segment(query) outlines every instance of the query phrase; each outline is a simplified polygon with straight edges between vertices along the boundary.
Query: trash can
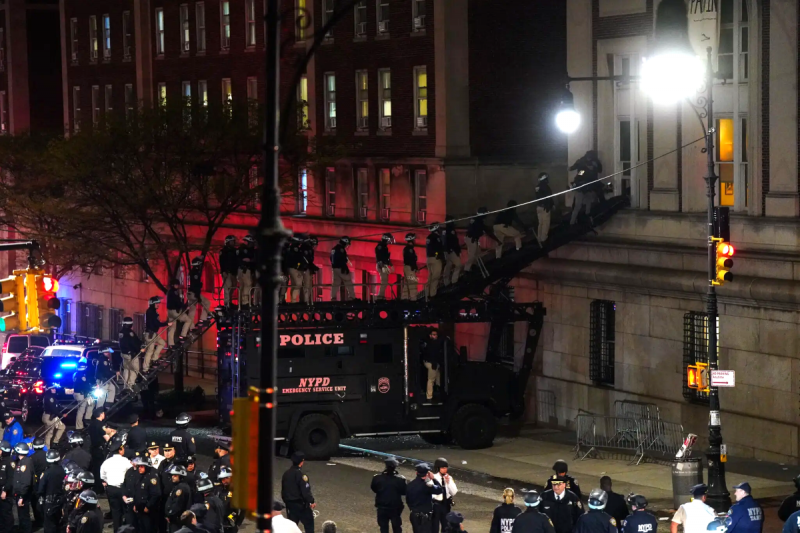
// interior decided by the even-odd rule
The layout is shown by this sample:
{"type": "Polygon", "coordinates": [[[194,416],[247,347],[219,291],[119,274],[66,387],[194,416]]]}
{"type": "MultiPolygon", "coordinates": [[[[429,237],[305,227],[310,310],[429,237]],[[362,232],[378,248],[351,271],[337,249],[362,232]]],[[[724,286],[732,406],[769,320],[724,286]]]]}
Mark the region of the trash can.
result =
{"type": "Polygon", "coordinates": [[[691,499],[690,489],[694,486],[704,482],[703,467],[703,460],[700,458],[692,458],[685,460],[674,460],[672,468],[672,476],[673,498],[674,508],[676,509],[681,505],[690,501],[691,499]]]}

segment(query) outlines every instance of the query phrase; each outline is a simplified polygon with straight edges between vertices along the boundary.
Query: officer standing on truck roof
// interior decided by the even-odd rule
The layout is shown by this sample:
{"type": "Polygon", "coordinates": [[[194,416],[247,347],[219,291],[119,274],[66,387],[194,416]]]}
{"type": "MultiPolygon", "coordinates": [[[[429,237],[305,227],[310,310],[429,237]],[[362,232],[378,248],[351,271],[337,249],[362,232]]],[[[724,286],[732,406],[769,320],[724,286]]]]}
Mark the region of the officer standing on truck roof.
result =
{"type": "Polygon", "coordinates": [[[426,252],[428,275],[428,282],[426,286],[426,298],[436,297],[445,259],[444,245],[439,232],[440,224],[434,221],[430,227],[430,233],[426,239],[426,252]]]}
{"type": "Polygon", "coordinates": [[[318,243],[318,237],[311,235],[304,240],[300,248],[300,252],[303,262],[301,266],[302,276],[302,302],[308,304],[312,303],[313,276],[320,270],[315,264],[315,250],[318,243]]]}
{"type": "Polygon", "coordinates": [[[354,288],[350,268],[350,262],[348,258],[347,249],[350,245],[351,241],[349,237],[343,236],[331,251],[330,257],[332,270],[332,276],[331,301],[335,301],[339,299],[340,293],[340,288],[343,284],[346,293],[345,300],[352,300],[355,296],[354,288]]]}
{"type": "Polygon", "coordinates": [[[402,533],[402,511],[404,507],[402,498],[406,493],[406,479],[397,472],[398,462],[393,456],[385,460],[385,468],[383,472],[374,476],[371,485],[371,489],[375,494],[375,506],[377,510],[377,520],[381,533],[389,533],[389,524],[391,523],[393,533],[402,533]]]}
{"type": "Polygon", "coordinates": [[[575,478],[567,474],[568,470],[568,464],[563,460],[559,459],[554,464],[552,469],[554,470],[555,474],[548,479],[544,490],[548,490],[552,489],[552,481],[560,477],[564,479],[566,483],[566,489],[574,493],[578,498],[578,500],[582,500],[582,494],[579,486],[575,478]]]}
{"type": "Polygon", "coordinates": [[[418,289],[418,272],[417,257],[415,249],[415,242],[416,236],[414,232],[406,234],[405,238],[406,244],[403,250],[403,271],[404,277],[402,283],[401,297],[405,300],[416,300],[418,289]]]}
{"type": "Polygon", "coordinates": [[[238,270],[239,294],[239,302],[240,306],[250,307],[250,292],[253,286],[255,253],[255,239],[250,235],[244,235],[242,244],[238,247],[236,252],[239,263],[238,270]]]}
{"type": "Polygon", "coordinates": [[[444,285],[447,286],[452,283],[456,283],[460,277],[462,266],[460,257],[461,253],[461,244],[455,224],[455,218],[451,215],[447,215],[446,220],[444,244],[445,251],[446,263],[443,273],[444,281],[444,285]]]}
{"type": "Polygon", "coordinates": [[[302,523],[306,533],[314,533],[314,517],[313,510],[316,506],[315,500],[312,493],[308,476],[301,471],[304,463],[305,453],[296,450],[291,456],[292,466],[282,475],[281,488],[281,496],[287,508],[288,518],[296,523],[302,523]]]}
{"type": "Polygon", "coordinates": [[[388,245],[395,242],[393,235],[390,233],[384,233],[375,248],[376,268],[381,281],[380,287],[376,296],[376,300],[385,300],[385,292],[388,286],[389,275],[391,268],[391,257],[388,245]]]}
{"type": "Polygon", "coordinates": [[[410,520],[412,527],[414,533],[430,533],[433,512],[432,497],[434,495],[442,494],[443,488],[434,478],[433,474],[430,470],[430,466],[426,463],[421,463],[416,466],[416,478],[407,485],[406,492],[406,499],[410,512],[410,520]]]}
{"type": "Polygon", "coordinates": [[[236,253],[236,237],[232,235],[225,236],[225,243],[219,254],[219,261],[220,269],[223,280],[223,301],[225,307],[230,307],[232,302],[233,293],[237,285],[237,277],[239,264],[236,253]]]}

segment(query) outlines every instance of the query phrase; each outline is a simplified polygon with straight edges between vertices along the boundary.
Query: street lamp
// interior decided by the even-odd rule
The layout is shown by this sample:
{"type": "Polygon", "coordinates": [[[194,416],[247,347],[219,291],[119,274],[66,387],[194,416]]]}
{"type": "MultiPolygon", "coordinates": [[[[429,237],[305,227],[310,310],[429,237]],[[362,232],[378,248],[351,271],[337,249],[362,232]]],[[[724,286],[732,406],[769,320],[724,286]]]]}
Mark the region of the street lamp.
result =
{"type": "Polygon", "coordinates": [[[580,125],[581,116],[574,108],[574,99],[572,94],[569,90],[568,84],[561,99],[560,106],[555,118],[556,124],[560,131],[566,134],[571,134],[575,132],[580,125]]]}

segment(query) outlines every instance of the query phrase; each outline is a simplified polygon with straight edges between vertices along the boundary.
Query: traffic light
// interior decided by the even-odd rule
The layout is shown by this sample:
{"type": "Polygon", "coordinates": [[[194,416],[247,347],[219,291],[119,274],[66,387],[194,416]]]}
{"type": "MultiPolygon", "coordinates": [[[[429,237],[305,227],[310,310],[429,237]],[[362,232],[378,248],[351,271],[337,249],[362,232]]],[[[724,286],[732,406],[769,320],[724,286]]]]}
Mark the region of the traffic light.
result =
{"type": "Polygon", "coordinates": [[[730,243],[725,241],[720,238],[714,238],[711,240],[715,243],[716,249],[716,271],[715,279],[711,281],[713,285],[720,285],[733,280],[733,275],[730,271],[733,265],[732,257],[735,253],[735,249],[730,243]]]}
{"type": "Polygon", "coordinates": [[[704,391],[704,392],[709,390],[708,368],[708,363],[697,363],[697,364],[687,366],[687,383],[689,388],[695,390],[704,391]]]}
{"type": "Polygon", "coordinates": [[[7,332],[14,329],[19,331],[23,331],[27,329],[25,292],[25,279],[24,275],[15,275],[0,281],[0,293],[5,294],[10,294],[10,296],[0,299],[0,312],[11,312],[9,316],[0,317],[0,332],[7,332]]]}
{"type": "Polygon", "coordinates": [[[57,316],[54,311],[60,309],[60,301],[56,296],[59,286],[58,281],[50,276],[41,274],[35,275],[36,291],[36,313],[38,320],[39,329],[46,329],[57,328],[61,326],[61,318],[57,316]]]}

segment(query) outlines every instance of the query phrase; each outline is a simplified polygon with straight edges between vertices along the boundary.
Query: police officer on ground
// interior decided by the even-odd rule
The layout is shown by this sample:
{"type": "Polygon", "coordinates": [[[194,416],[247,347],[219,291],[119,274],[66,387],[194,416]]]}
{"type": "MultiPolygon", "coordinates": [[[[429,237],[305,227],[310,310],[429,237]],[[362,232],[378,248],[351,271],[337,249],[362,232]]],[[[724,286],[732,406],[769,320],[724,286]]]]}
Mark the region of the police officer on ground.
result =
{"type": "Polygon", "coordinates": [[[109,451],[113,454],[102,463],[99,476],[108,495],[108,500],[115,532],[121,527],[125,510],[125,505],[123,499],[123,485],[127,472],[132,466],[130,461],[125,456],[125,448],[118,439],[109,451]]]}
{"type": "Polygon", "coordinates": [[[405,237],[406,244],[403,250],[403,278],[401,294],[401,298],[405,300],[416,300],[418,289],[418,272],[417,255],[415,249],[415,241],[416,237],[415,233],[407,233],[405,237]]]}
{"type": "Polygon", "coordinates": [[[164,511],[165,518],[169,521],[169,529],[170,533],[175,533],[180,527],[180,517],[183,512],[189,509],[192,503],[191,496],[191,490],[185,480],[187,473],[185,467],[181,465],[173,464],[168,471],[172,479],[172,488],[166,500],[164,511]]]}
{"type": "Polygon", "coordinates": [[[89,470],[91,463],[91,454],[83,448],[84,441],[81,435],[74,431],[70,431],[68,434],[68,443],[71,448],[64,456],[64,460],[73,462],[79,466],[83,470],[89,470]]]}
{"type": "Polygon", "coordinates": [[[238,263],[239,301],[240,306],[249,307],[250,303],[250,293],[253,286],[255,266],[255,239],[250,235],[245,235],[241,244],[236,251],[238,263]]]}
{"type": "Polygon", "coordinates": [[[167,293],[166,298],[167,317],[170,324],[168,328],[167,342],[170,347],[174,346],[175,342],[175,335],[178,320],[182,321],[182,328],[179,337],[181,339],[185,338],[188,333],[191,323],[188,317],[188,306],[185,301],[181,289],[179,279],[172,279],[170,282],[170,287],[167,293]]]}
{"type": "Polygon", "coordinates": [[[123,360],[123,370],[122,375],[125,388],[131,389],[135,383],[139,372],[141,359],[140,355],[145,352],[142,342],[138,336],[133,330],[133,319],[130,317],[124,317],[122,323],[122,327],[119,333],[119,345],[123,360]]]}
{"type": "Polygon", "coordinates": [[[232,303],[233,292],[237,285],[238,268],[239,264],[236,252],[236,238],[233,234],[225,237],[225,243],[219,254],[219,265],[223,281],[223,299],[225,307],[230,307],[232,303]]]}
{"type": "Polygon", "coordinates": [[[302,523],[306,533],[314,533],[314,519],[313,510],[316,505],[310,486],[309,477],[301,471],[305,456],[303,452],[297,451],[291,456],[292,466],[282,475],[281,490],[281,497],[287,508],[288,518],[296,523],[302,523]]]}
{"type": "MultiPolygon", "coordinates": [[[[511,533],[555,533],[553,523],[549,517],[540,511],[540,506],[542,501],[542,497],[536,490],[529,491],[524,494],[524,501],[526,508],[525,512],[516,516],[510,529],[511,533]]],[[[499,531],[503,532],[502,523],[499,531]]]]}
{"type": "MultiPolygon", "coordinates": [[[[105,458],[105,452],[104,450],[106,442],[111,438],[110,431],[105,421],[105,410],[102,408],[94,413],[88,432],[89,432],[91,460],[91,471],[96,481],[100,479],[100,468],[105,458]]],[[[95,491],[99,493],[104,492],[99,485],[95,491]]]]}
{"type": "Polygon", "coordinates": [[[650,513],[645,510],[648,503],[646,499],[643,495],[632,495],[628,501],[631,506],[632,512],[621,522],[620,533],[656,533],[658,524],[656,518],[650,513]]]}
{"type": "Polygon", "coordinates": [[[607,494],[607,502],[604,509],[605,512],[615,519],[618,527],[625,520],[629,513],[627,504],[625,498],[621,495],[612,491],[612,479],[608,476],[604,476],[600,478],[600,488],[607,494]]]}
{"type": "Polygon", "coordinates": [[[479,240],[484,235],[488,235],[499,244],[502,245],[502,243],[494,234],[490,229],[486,227],[485,220],[489,209],[485,207],[478,207],[476,216],[469,219],[469,223],[466,234],[466,242],[468,257],[464,270],[469,273],[473,265],[479,256],[480,252],[479,240]]]}
{"type": "Polygon", "coordinates": [[[392,457],[385,460],[385,468],[383,472],[374,476],[371,483],[371,489],[375,494],[375,506],[377,510],[377,520],[381,533],[389,533],[389,524],[391,523],[393,533],[402,533],[402,511],[404,507],[402,498],[406,493],[406,479],[397,472],[398,463],[396,459],[392,457]]]}
{"type": "Polygon", "coordinates": [[[148,302],[149,306],[145,314],[145,331],[144,335],[145,353],[141,366],[143,374],[147,372],[153,360],[158,360],[162,351],[165,347],[166,343],[159,333],[161,329],[172,325],[169,321],[165,322],[160,320],[158,308],[162,300],[160,296],[152,296],[148,302]]]}
{"type": "Polygon", "coordinates": [[[230,449],[229,445],[223,442],[217,442],[214,453],[214,459],[208,471],[208,475],[212,483],[217,483],[218,475],[221,467],[231,468],[230,453],[230,449]]]}
{"type": "MultiPolygon", "coordinates": [[[[0,443],[0,519],[3,524],[13,525],[14,521],[13,512],[14,501],[13,500],[13,479],[16,466],[16,457],[12,456],[12,447],[7,441],[3,440],[0,443]]],[[[11,531],[10,526],[4,531],[11,531]]]]}
{"type": "Polygon", "coordinates": [[[406,502],[410,511],[410,520],[412,527],[414,533],[430,533],[433,512],[432,497],[434,495],[442,494],[442,486],[436,482],[428,464],[421,463],[416,466],[416,478],[409,483],[406,488],[406,502]]]}
{"type": "Polygon", "coordinates": [[[87,368],[87,363],[86,359],[82,357],[77,364],[77,371],[73,374],[74,392],[73,397],[79,403],[76,412],[76,429],[80,430],[84,429],[86,422],[91,419],[93,408],[93,402],[94,400],[92,395],[94,382],[90,377],[87,368]]]}
{"type": "Polygon", "coordinates": [[[545,172],[539,173],[538,182],[535,191],[535,198],[540,201],[536,202],[536,207],[538,222],[538,232],[537,237],[540,243],[544,243],[548,239],[551,217],[551,213],[554,207],[554,202],[552,198],[552,191],[549,185],[549,175],[545,172]]]}
{"type": "Polygon", "coordinates": [[[551,519],[556,533],[571,533],[578,519],[583,513],[583,505],[576,495],[571,491],[566,488],[567,479],[560,477],[554,479],[550,479],[552,489],[547,490],[543,493],[541,507],[543,512],[551,519]]]}
{"type": "MultiPolygon", "coordinates": [[[[33,452],[30,456],[33,462],[34,470],[34,475],[33,480],[35,493],[42,475],[47,468],[48,464],[46,460],[46,453],[44,449],[45,445],[43,437],[36,437],[32,443],[33,452]]],[[[37,496],[32,499],[32,507],[34,519],[33,528],[37,529],[43,525],[43,515],[42,506],[37,496]]]]}
{"type": "Polygon", "coordinates": [[[66,473],[60,462],[61,457],[57,450],[51,449],[46,454],[46,460],[48,467],[40,478],[37,489],[37,496],[42,499],[44,533],[57,533],[62,514],[62,509],[64,502],[64,490],[63,483],[66,473]]]}
{"type": "Polygon", "coordinates": [[[199,255],[192,260],[189,275],[188,306],[189,310],[188,312],[189,324],[193,324],[196,315],[197,305],[200,304],[200,318],[196,325],[201,326],[206,322],[210,305],[209,300],[202,294],[203,286],[203,269],[204,255],[199,255]]]}
{"type": "Polygon", "coordinates": [[[315,264],[315,250],[318,244],[318,237],[311,235],[303,241],[300,247],[300,254],[303,261],[301,265],[302,277],[302,301],[308,304],[312,303],[312,286],[313,276],[320,270],[315,264]]]}
{"type": "Polygon", "coordinates": [[[388,286],[389,276],[391,269],[391,255],[389,249],[389,245],[395,243],[394,236],[390,233],[384,233],[375,248],[376,269],[381,281],[380,287],[376,296],[376,300],[385,300],[385,292],[388,286]]]}
{"type": "Polygon", "coordinates": [[[607,494],[601,489],[593,489],[590,494],[588,500],[589,512],[580,516],[573,530],[576,533],[617,533],[617,521],[604,511],[608,501],[607,494]]]}
{"type": "Polygon", "coordinates": [[[125,456],[130,460],[138,454],[144,454],[147,446],[147,434],[145,429],[140,424],[139,417],[136,413],[130,416],[130,428],[127,434],[127,439],[125,443],[125,456]]]}
{"type": "Polygon", "coordinates": [[[437,494],[432,496],[433,505],[432,528],[432,533],[438,533],[440,524],[443,532],[447,525],[447,517],[454,505],[453,498],[458,492],[456,484],[448,473],[449,465],[446,459],[440,457],[435,460],[433,470],[435,482],[438,482],[442,487],[442,494],[437,494]]]}
{"type": "Polygon", "coordinates": [[[197,451],[194,437],[188,431],[188,425],[191,420],[191,416],[186,413],[180,413],[176,419],[177,428],[170,434],[170,441],[174,447],[177,460],[185,462],[187,457],[196,455],[197,451]]]}
{"type": "Polygon", "coordinates": [[[713,509],[705,503],[708,486],[704,484],[699,484],[691,487],[692,500],[681,505],[673,517],[670,525],[671,533],[678,533],[678,526],[682,524],[684,533],[701,533],[705,532],[708,525],[716,516],[713,509]]]}
{"type": "Polygon", "coordinates": [[[225,509],[222,501],[214,492],[214,486],[212,482],[209,478],[205,477],[197,480],[197,492],[202,496],[202,500],[206,507],[207,512],[201,521],[201,525],[211,533],[222,533],[223,523],[223,518],[225,515],[225,509]]]}
{"type": "Polygon", "coordinates": [[[462,268],[461,257],[461,244],[455,224],[455,218],[451,215],[446,215],[446,222],[444,240],[444,249],[446,262],[443,274],[445,286],[457,282],[460,276],[462,268]]]}
{"type": "Polygon", "coordinates": [[[760,505],[751,495],[751,488],[748,482],[743,482],[734,486],[736,502],[731,507],[728,513],[730,520],[728,528],[728,533],[761,533],[763,529],[764,521],[763,511],[760,505]]]}
{"type": "Polygon", "coordinates": [[[426,261],[428,272],[428,282],[426,288],[427,297],[431,298],[436,296],[445,260],[445,254],[444,245],[439,232],[440,226],[439,222],[433,222],[430,227],[430,232],[426,240],[426,261]]]}
{"type": "MultiPolygon", "coordinates": [[[[339,299],[340,287],[344,286],[346,295],[345,300],[352,300],[355,296],[352,278],[352,273],[350,270],[350,263],[348,258],[347,249],[350,245],[351,241],[349,237],[343,236],[333,248],[330,256],[333,278],[331,293],[331,301],[335,301],[339,299]]],[[[288,510],[288,501],[286,503],[288,510]]]]}
{"type": "Polygon", "coordinates": [[[563,460],[559,459],[554,464],[552,469],[553,469],[555,473],[546,483],[545,490],[549,490],[552,489],[552,481],[560,477],[564,479],[566,483],[566,489],[573,492],[577,496],[579,500],[582,500],[582,494],[580,488],[576,479],[568,474],[568,464],[563,460]]]}
{"type": "Polygon", "coordinates": [[[449,512],[445,518],[445,525],[442,529],[443,533],[468,533],[465,529],[463,525],[463,514],[456,512],[449,512]]]}
{"type": "MultiPolygon", "coordinates": [[[[503,492],[503,503],[495,508],[490,528],[490,533],[512,533],[514,523],[516,519],[522,512],[514,503],[515,496],[515,492],[513,488],[506,488],[503,492]]],[[[540,500],[537,492],[537,505],[540,500]]]]}
{"type": "Polygon", "coordinates": [[[104,525],[103,515],[102,511],[98,508],[98,497],[94,490],[85,490],[79,495],[78,502],[78,511],[81,515],[78,521],[76,533],[102,533],[104,525]]]}
{"type": "Polygon", "coordinates": [[[10,411],[5,411],[3,415],[3,420],[5,424],[5,427],[2,440],[9,442],[12,448],[16,446],[16,444],[23,441],[24,436],[22,427],[10,411]]]}
{"type": "MultiPolygon", "coordinates": [[[[160,451],[160,447],[156,441],[152,441],[147,448],[147,456],[144,458],[148,461],[149,465],[156,469],[160,469],[160,466],[166,459],[164,455],[161,455],[160,451]]],[[[170,459],[167,464],[167,467],[172,464],[172,459],[170,459]]],[[[174,458],[174,448],[172,448],[172,458],[174,458]]],[[[159,471],[159,477],[160,475],[160,470],[159,471]]]]}
{"type": "Polygon", "coordinates": [[[778,517],[785,523],[792,514],[800,510],[800,474],[793,479],[796,490],[793,494],[784,499],[778,511],[778,517]]]}
{"type": "Polygon", "coordinates": [[[44,434],[45,447],[49,447],[58,445],[66,428],[60,418],[61,412],[61,408],[58,402],[58,390],[61,384],[53,383],[45,390],[43,397],[43,409],[42,422],[47,428],[44,434]]]}
{"type": "Polygon", "coordinates": [[[153,533],[157,530],[155,520],[159,514],[158,505],[161,494],[156,473],[143,458],[135,458],[132,465],[138,470],[138,476],[134,477],[130,487],[126,486],[124,492],[125,499],[131,499],[130,503],[133,507],[133,525],[139,533],[153,533]]]}
{"type": "Polygon", "coordinates": [[[224,511],[223,520],[223,530],[227,533],[234,533],[238,531],[238,527],[242,522],[245,514],[238,510],[233,508],[232,503],[233,494],[230,485],[232,476],[232,472],[229,468],[223,467],[219,470],[218,479],[220,483],[216,490],[216,494],[223,504],[224,511]]]}
{"type": "Polygon", "coordinates": [[[17,510],[19,530],[20,533],[31,533],[32,529],[32,525],[30,512],[31,502],[34,496],[34,467],[32,458],[28,456],[30,449],[26,443],[20,442],[13,448],[17,456],[17,464],[13,478],[13,499],[17,510]]]}

